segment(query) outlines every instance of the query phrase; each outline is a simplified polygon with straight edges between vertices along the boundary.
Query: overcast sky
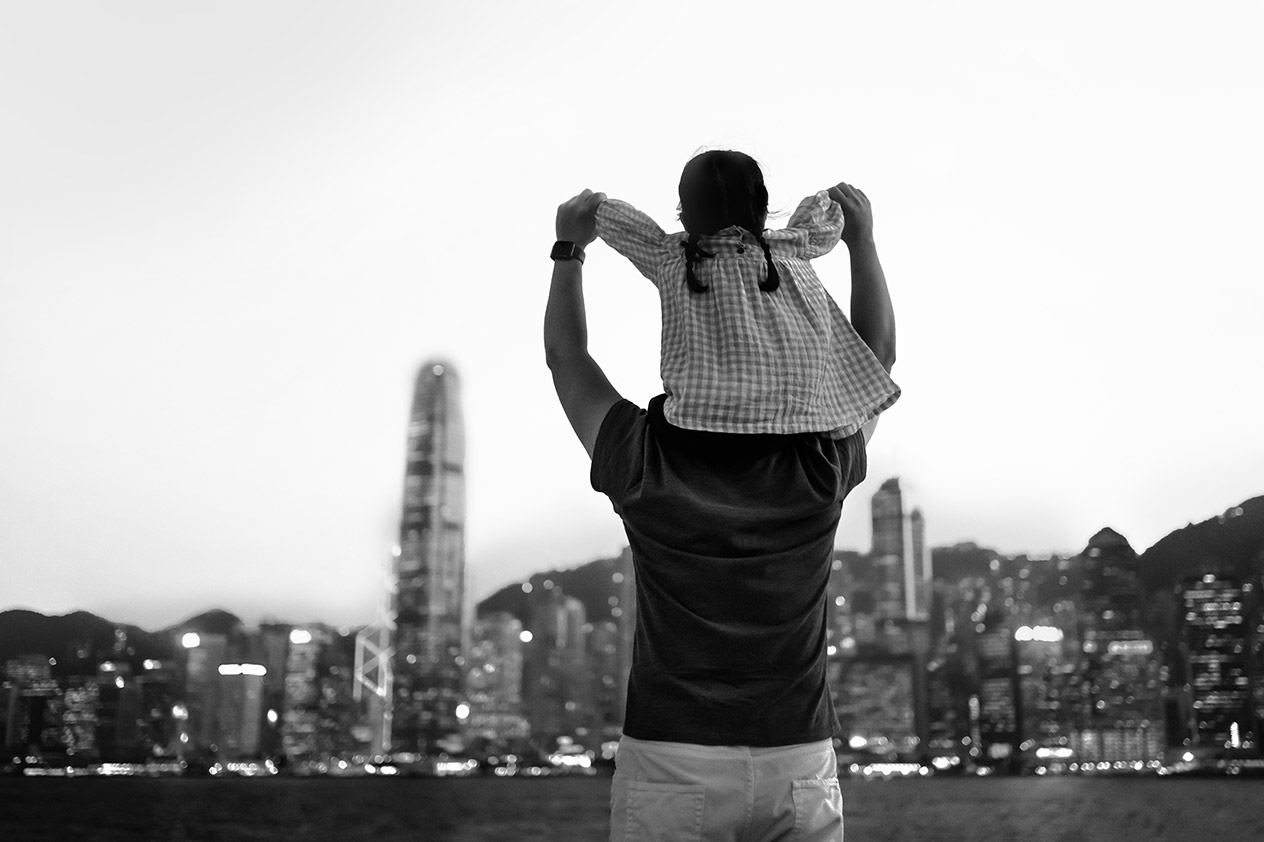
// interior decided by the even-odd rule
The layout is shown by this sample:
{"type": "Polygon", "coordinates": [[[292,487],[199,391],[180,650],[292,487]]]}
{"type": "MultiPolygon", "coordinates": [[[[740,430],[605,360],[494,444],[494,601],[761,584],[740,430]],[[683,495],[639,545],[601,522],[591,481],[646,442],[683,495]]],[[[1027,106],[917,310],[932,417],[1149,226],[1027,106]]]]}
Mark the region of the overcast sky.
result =
{"type": "MultiPolygon", "coordinates": [[[[625,539],[609,504],[588,487],[586,459],[553,396],[540,340],[556,205],[586,186],[630,201],[675,231],[675,188],[682,165],[700,147],[744,149],[763,163],[778,227],[802,196],[844,179],[867,191],[898,320],[900,401],[883,417],[870,449],[870,477],[846,505],[839,546],[869,549],[869,496],[896,474],[924,512],[933,545],[971,540],[1009,552],[1078,551],[1101,526],[1117,528],[1140,552],[1174,529],[1264,492],[1262,201],[1264,190],[1264,7],[1254,2],[1184,3],[871,3],[307,2],[0,3],[0,609],[85,610],[155,629],[211,607],[296,621],[368,622],[398,525],[411,385],[422,361],[442,356],[460,372],[468,428],[468,579],[475,598],[536,571],[618,553],[625,539]]],[[[592,352],[624,395],[642,405],[658,391],[658,302],[654,288],[608,247],[593,245],[586,267],[592,352]]],[[[844,306],[850,285],[843,246],[816,268],[844,306]]]]}

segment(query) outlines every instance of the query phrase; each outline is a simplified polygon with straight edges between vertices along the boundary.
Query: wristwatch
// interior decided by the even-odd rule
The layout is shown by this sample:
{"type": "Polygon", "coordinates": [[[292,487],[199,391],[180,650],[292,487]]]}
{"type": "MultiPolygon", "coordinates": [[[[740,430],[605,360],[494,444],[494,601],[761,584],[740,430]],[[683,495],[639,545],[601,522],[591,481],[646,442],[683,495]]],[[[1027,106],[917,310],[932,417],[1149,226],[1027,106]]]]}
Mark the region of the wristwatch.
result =
{"type": "Polygon", "coordinates": [[[573,242],[569,241],[559,240],[553,246],[550,256],[554,261],[561,260],[577,260],[582,264],[585,258],[585,252],[580,246],[573,242]]]}

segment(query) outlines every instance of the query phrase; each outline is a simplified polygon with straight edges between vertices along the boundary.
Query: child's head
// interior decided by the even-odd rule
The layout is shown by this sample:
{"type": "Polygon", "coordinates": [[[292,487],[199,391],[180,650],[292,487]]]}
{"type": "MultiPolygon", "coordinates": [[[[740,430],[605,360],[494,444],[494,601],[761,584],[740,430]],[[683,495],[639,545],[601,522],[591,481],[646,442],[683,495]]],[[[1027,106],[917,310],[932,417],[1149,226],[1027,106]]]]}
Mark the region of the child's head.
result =
{"type": "Polygon", "coordinates": [[[744,153],[728,150],[713,150],[699,153],[685,165],[679,184],[680,220],[689,234],[712,234],[724,228],[735,225],[757,234],[763,231],[767,219],[768,195],[759,165],[754,159],[744,153]]]}
{"type": "Polygon", "coordinates": [[[679,184],[680,219],[689,237],[685,244],[686,282],[693,292],[704,292],[708,288],[696,277],[695,266],[696,260],[710,256],[699,248],[699,235],[709,235],[731,226],[737,226],[747,230],[758,240],[764,254],[767,270],[766,278],[760,282],[760,290],[771,292],[779,287],[780,279],[767,242],[762,234],[767,219],[768,195],[758,162],[746,154],[730,150],[712,150],[698,154],[685,165],[679,184]]]}

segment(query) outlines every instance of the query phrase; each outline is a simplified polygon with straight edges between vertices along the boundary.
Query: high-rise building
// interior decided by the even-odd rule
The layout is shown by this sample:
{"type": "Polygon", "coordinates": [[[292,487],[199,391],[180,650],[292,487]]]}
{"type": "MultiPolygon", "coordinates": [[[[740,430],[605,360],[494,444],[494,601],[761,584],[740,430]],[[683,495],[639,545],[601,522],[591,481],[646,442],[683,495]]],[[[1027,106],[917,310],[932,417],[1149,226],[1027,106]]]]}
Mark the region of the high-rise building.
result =
{"type": "Polygon", "coordinates": [[[1137,555],[1123,536],[1108,527],[1095,534],[1077,559],[1080,576],[1077,624],[1082,653],[1078,673],[1078,691],[1067,694],[1071,746],[1079,763],[1156,764],[1162,760],[1165,736],[1162,708],[1161,662],[1152,638],[1144,629],[1143,593],[1137,555]]]}
{"type": "Polygon", "coordinates": [[[1198,579],[1185,582],[1179,589],[1183,611],[1180,648],[1185,663],[1189,700],[1189,747],[1209,757],[1231,757],[1243,754],[1258,755],[1256,711],[1252,691],[1251,636],[1251,617],[1255,593],[1253,584],[1227,575],[1208,573],[1198,579]]]}
{"type": "Polygon", "coordinates": [[[4,738],[4,746],[19,752],[55,750],[61,743],[61,726],[60,715],[61,693],[51,675],[49,659],[41,655],[26,655],[8,661],[5,666],[3,677],[7,701],[6,709],[0,712],[4,717],[0,731],[4,738]]]}
{"type": "Polygon", "coordinates": [[[929,655],[930,557],[925,538],[925,522],[920,512],[909,508],[897,478],[891,478],[872,496],[872,549],[865,564],[858,563],[853,594],[836,594],[852,601],[837,618],[847,626],[840,631],[836,653],[842,657],[838,687],[839,714],[853,745],[882,746],[881,752],[908,755],[922,751],[928,740],[926,669],[929,655]]]}
{"type": "Polygon", "coordinates": [[[1017,680],[1017,653],[1014,630],[1006,605],[1007,597],[1000,593],[990,593],[985,598],[974,637],[978,683],[977,701],[971,712],[976,715],[981,755],[977,760],[979,764],[1009,769],[1015,764],[1020,741],[1021,727],[1017,680]]]}
{"type": "Polygon", "coordinates": [[[872,554],[879,573],[878,610],[891,618],[923,619],[928,615],[932,570],[929,550],[925,537],[925,520],[919,509],[908,509],[897,477],[886,480],[872,498],[872,554]]]}
{"type": "Polygon", "coordinates": [[[522,622],[508,612],[494,612],[475,621],[468,660],[467,691],[470,708],[467,731],[472,741],[488,747],[513,745],[529,737],[529,726],[523,714],[522,693],[524,631],[522,622]]]}
{"type": "Polygon", "coordinates": [[[391,738],[394,751],[428,753],[450,743],[461,730],[457,710],[462,700],[465,493],[464,482],[465,437],[457,374],[451,365],[440,360],[424,363],[417,376],[409,426],[403,509],[395,574],[391,738]]]}
{"type": "Polygon", "coordinates": [[[624,700],[620,690],[621,682],[626,688],[626,678],[622,675],[619,646],[619,624],[612,620],[592,622],[587,641],[588,670],[591,689],[589,694],[593,705],[594,723],[604,739],[616,739],[621,730],[624,717],[624,700]]]}
{"type": "Polygon", "coordinates": [[[587,638],[590,628],[583,603],[578,599],[565,595],[551,580],[546,580],[530,594],[528,629],[531,633],[531,641],[524,653],[524,703],[533,736],[546,743],[559,737],[584,736],[592,722],[591,682],[587,666],[587,638]]]}

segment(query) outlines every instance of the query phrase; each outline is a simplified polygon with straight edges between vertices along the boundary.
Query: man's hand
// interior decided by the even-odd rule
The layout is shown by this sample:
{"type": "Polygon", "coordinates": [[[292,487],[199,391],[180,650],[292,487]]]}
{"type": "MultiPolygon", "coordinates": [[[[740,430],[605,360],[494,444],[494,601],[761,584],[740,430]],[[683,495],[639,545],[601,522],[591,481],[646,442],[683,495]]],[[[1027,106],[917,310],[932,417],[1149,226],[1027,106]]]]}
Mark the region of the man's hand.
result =
{"type": "Polygon", "coordinates": [[[603,193],[596,193],[586,189],[559,205],[556,220],[556,235],[558,240],[573,242],[582,247],[589,245],[596,237],[596,209],[608,197],[603,193]]]}
{"type": "Polygon", "coordinates": [[[831,198],[841,205],[844,216],[844,227],[841,238],[850,248],[860,242],[873,240],[873,221],[870,201],[862,191],[846,183],[840,183],[828,190],[831,198]]]}

